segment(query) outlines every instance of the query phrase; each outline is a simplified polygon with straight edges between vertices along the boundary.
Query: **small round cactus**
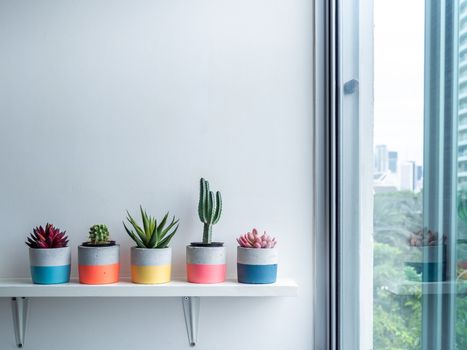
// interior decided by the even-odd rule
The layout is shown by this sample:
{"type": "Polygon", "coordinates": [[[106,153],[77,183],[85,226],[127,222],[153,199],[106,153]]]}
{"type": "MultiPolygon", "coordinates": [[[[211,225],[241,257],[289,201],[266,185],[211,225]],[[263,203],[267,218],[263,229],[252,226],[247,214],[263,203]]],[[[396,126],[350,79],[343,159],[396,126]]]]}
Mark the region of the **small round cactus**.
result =
{"type": "Polygon", "coordinates": [[[245,234],[236,239],[241,247],[248,248],[274,248],[276,244],[276,240],[268,235],[264,231],[264,234],[260,236],[255,228],[252,231],[245,234]]]}
{"type": "Polygon", "coordinates": [[[89,233],[89,241],[94,244],[104,244],[109,242],[109,238],[110,236],[109,231],[107,226],[103,224],[96,224],[91,227],[89,233]]]}

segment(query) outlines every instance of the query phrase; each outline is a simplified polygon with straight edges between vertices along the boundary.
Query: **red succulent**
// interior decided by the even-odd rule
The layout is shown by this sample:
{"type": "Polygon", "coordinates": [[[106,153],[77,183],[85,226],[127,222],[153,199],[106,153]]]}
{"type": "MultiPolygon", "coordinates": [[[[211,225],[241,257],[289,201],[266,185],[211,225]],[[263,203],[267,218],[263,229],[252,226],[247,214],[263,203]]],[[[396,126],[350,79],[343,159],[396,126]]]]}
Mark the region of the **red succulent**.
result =
{"type": "Polygon", "coordinates": [[[33,233],[28,237],[26,243],[29,247],[34,248],[59,248],[66,247],[68,243],[68,238],[65,231],[61,232],[60,229],[56,228],[51,224],[47,223],[45,229],[41,226],[37,227],[33,229],[33,233]]]}

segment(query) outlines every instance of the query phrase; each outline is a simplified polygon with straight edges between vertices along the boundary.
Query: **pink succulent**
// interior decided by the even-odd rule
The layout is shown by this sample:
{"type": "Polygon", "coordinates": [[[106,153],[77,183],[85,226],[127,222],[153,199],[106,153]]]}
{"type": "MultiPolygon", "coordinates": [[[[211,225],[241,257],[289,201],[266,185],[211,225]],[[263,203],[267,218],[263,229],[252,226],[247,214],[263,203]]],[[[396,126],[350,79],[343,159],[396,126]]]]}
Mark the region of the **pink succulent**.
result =
{"type": "Polygon", "coordinates": [[[237,241],[241,247],[248,248],[274,248],[276,244],[276,240],[268,235],[264,232],[260,237],[257,230],[254,228],[252,231],[244,234],[237,239],[237,241]]]}

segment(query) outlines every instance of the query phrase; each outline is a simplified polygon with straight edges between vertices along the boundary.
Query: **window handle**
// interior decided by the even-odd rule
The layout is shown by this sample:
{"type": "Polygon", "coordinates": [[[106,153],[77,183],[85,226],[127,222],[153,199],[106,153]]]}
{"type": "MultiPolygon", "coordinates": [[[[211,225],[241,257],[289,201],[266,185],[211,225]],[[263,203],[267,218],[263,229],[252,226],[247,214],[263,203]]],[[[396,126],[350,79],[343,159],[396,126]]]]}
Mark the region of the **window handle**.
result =
{"type": "Polygon", "coordinates": [[[344,94],[347,95],[355,93],[357,91],[358,91],[359,84],[358,80],[354,79],[350,80],[345,83],[344,84],[344,94]]]}

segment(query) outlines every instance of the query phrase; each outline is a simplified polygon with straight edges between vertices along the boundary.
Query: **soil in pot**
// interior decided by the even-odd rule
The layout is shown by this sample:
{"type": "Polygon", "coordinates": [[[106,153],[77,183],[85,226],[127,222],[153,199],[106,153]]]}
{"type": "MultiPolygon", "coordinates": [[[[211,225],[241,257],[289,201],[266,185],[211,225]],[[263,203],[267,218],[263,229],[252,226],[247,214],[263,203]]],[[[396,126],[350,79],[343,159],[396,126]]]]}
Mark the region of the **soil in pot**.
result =
{"type": "Polygon", "coordinates": [[[209,243],[195,242],[191,242],[190,245],[194,247],[223,247],[224,243],[222,242],[213,242],[209,243]]]}
{"type": "Polygon", "coordinates": [[[85,247],[102,247],[115,246],[116,244],[116,242],[114,241],[109,241],[105,243],[94,243],[87,241],[85,243],[84,241],[81,245],[85,247]]]}

